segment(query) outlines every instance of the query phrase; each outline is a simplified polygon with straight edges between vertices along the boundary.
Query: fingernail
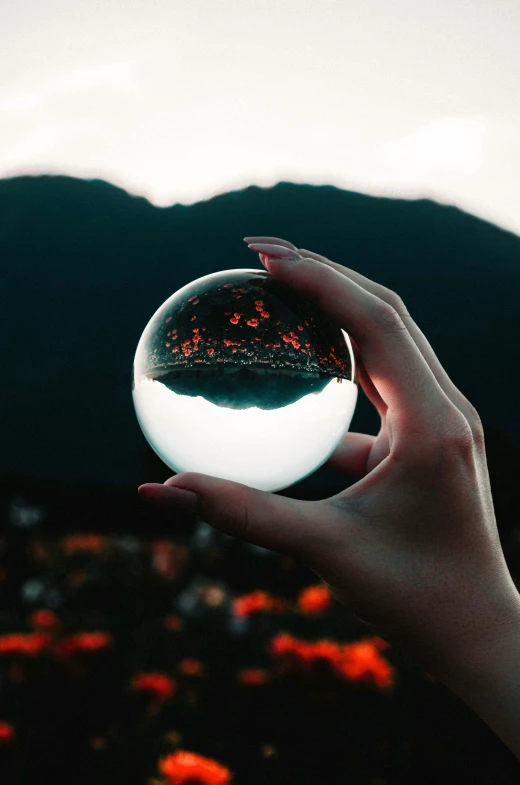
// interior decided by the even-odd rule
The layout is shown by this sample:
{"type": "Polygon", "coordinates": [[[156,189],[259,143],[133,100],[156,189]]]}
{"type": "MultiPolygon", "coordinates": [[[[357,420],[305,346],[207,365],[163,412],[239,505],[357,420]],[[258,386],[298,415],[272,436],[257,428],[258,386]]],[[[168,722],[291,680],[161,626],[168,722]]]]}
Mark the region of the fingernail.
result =
{"type": "Polygon", "coordinates": [[[279,268],[288,269],[295,267],[299,267],[303,261],[301,257],[284,258],[280,258],[268,256],[265,261],[265,265],[269,270],[273,268],[273,266],[275,270],[279,265],[279,268]]]}
{"type": "Polygon", "coordinates": [[[300,258],[300,255],[295,250],[287,248],[286,247],[273,244],[256,243],[252,243],[247,246],[253,251],[277,258],[300,258]]]}
{"type": "Polygon", "coordinates": [[[149,483],[141,486],[138,489],[139,496],[147,502],[164,507],[171,507],[190,515],[196,515],[198,507],[199,498],[197,494],[188,490],[162,484],[149,483]]]}

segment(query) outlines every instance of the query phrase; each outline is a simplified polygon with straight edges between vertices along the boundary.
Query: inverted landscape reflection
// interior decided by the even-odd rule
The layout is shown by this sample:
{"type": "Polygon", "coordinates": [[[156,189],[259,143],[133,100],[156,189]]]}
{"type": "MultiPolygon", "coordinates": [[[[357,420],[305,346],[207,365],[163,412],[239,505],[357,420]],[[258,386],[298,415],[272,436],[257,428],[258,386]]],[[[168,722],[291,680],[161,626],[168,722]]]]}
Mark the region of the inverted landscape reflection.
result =
{"type": "Polygon", "coordinates": [[[334,451],[350,425],[358,395],[352,347],[348,335],[310,300],[263,271],[242,269],[223,271],[195,280],[172,295],[153,316],[141,336],[134,362],[133,399],[138,421],[147,440],[161,459],[175,472],[194,471],[240,482],[262,490],[277,491],[296,483],[321,466],[334,451]]]}

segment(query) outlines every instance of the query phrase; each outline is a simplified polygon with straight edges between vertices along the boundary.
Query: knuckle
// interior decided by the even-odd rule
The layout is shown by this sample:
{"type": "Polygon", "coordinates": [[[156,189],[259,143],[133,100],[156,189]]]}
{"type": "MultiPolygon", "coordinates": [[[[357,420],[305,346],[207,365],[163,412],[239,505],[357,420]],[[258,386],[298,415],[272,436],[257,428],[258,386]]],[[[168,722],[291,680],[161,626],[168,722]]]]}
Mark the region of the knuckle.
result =
{"type": "Polygon", "coordinates": [[[480,415],[477,410],[469,400],[463,396],[462,397],[461,404],[465,418],[473,434],[473,438],[478,445],[482,446],[484,442],[484,430],[480,415]]]}
{"type": "Polygon", "coordinates": [[[381,296],[396,312],[401,319],[404,317],[409,317],[410,315],[401,297],[395,292],[383,286],[383,288],[381,296]]]}
{"type": "Polygon", "coordinates": [[[245,499],[241,494],[237,493],[222,506],[219,513],[219,519],[225,526],[229,533],[247,540],[250,529],[250,518],[248,506],[245,499]]]}
{"type": "Polygon", "coordinates": [[[462,450],[463,451],[474,447],[474,436],[472,428],[466,418],[455,406],[456,411],[452,412],[451,416],[447,417],[442,432],[442,436],[443,442],[453,448],[462,450]]]}
{"type": "Polygon", "coordinates": [[[390,334],[398,333],[407,330],[399,314],[395,308],[389,304],[383,301],[379,301],[374,304],[372,319],[376,326],[385,333],[390,334]]]}

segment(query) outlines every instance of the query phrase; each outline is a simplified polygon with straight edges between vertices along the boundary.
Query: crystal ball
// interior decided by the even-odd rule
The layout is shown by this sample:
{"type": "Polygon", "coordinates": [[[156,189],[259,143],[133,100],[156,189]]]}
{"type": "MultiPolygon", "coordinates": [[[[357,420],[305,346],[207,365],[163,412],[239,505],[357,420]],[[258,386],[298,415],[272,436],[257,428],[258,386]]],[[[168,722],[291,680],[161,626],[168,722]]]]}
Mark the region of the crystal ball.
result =
{"type": "Polygon", "coordinates": [[[245,484],[251,487],[272,492],[286,488],[314,472],[333,454],[350,425],[358,395],[354,352],[348,334],[309,298],[260,269],[229,269],[198,278],[172,294],[157,310],[143,330],[134,358],[132,394],[137,418],[146,440],[163,462],[176,473],[194,471],[245,484]]]}

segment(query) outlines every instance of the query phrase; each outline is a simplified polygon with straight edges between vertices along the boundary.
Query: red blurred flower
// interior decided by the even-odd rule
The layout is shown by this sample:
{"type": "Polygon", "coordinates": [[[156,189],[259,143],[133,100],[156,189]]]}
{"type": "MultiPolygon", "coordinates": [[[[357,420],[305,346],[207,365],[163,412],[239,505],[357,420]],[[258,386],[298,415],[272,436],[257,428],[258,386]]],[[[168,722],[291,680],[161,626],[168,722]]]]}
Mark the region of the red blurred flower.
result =
{"type": "Polygon", "coordinates": [[[167,581],[172,582],[179,579],[181,576],[189,556],[188,550],[185,546],[181,546],[167,540],[158,540],[151,543],[152,559],[152,568],[167,581]]]}
{"type": "Polygon", "coordinates": [[[380,655],[380,650],[389,646],[379,637],[365,639],[351,644],[340,644],[331,640],[324,640],[313,642],[300,640],[287,633],[282,632],[271,641],[270,650],[273,655],[283,660],[287,666],[308,671],[316,660],[326,660],[334,671],[350,681],[365,682],[371,683],[381,689],[387,689],[393,686],[395,674],[394,667],[380,655]]]}
{"type": "Polygon", "coordinates": [[[167,699],[172,697],[176,690],[176,685],[175,680],[165,674],[153,672],[151,673],[140,673],[135,675],[132,681],[132,687],[136,690],[149,692],[162,699],[167,699]]]}
{"type": "Polygon", "coordinates": [[[52,610],[46,609],[38,609],[32,613],[29,619],[30,624],[37,629],[54,630],[60,626],[60,621],[56,614],[52,610]]]}
{"type": "Polygon", "coordinates": [[[233,602],[233,611],[236,616],[242,617],[247,616],[253,613],[265,611],[272,612],[280,612],[286,609],[287,603],[285,599],[281,598],[277,598],[264,591],[256,591],[251,593],[235,598],[233,602]]]}
{"type": "Polygon", "coordinates": [[[268,670],[257,668],[252,668],[248,669],[242,669],[238,674],[237,678],[240,684],[248,686],[258,686],[266,684],[270,681],[270,675],[268,670]]]}
{"type": "Polygon", "coordinates": [[[164,628],[170,631],[178,632],[182,629],[184,625],[184,621],[181,616],[174,614],[170,614],[165,617],[163,623],[164,628]]]}
{"type": "Polygon", "coordinates": [[[348,679],[355,681],[362,681],[371,682],[383,690],[392,687],[394,683],[394,668],[379,654],[378,647],[373,645],[370,639],[361,641],[343,646],[343,655],[339,664],[339,671],[348,679]]]}
{"type": "Polygon", "coordinates": [[[69,555],[79,552],[84,551],[95,553],[100,553],[104,551],[107,546],[109,541],[107,537],[93,533],[78,533],[69,535],[61,541],[62,549],[69,555]]]}
{"type": "Polygon", "coordinates": [[[45,633],[10,633],[8,634],[0,635],[0,654],[20,654],[30,656],[36,656],[50,643],[50,636],[45,633]]]}
{"type": "Polygon", "coordinates": [[[231,773],[229,769],[215,761],[201,756],[195,753],[180,750],[159,761],[160,772],[167,778],[168,785],[228,785],[231,781],[231,773]]]}
{"type": "Polygon", "coordinates": [[[10,743],[14,738],[15,734],[12,725],[5,721],[0,721],[0,744],[10,743]]]}
{"type": "Polygon", "coordinates": [[[86,571],[82,570],[73,570],[68,575],[68,582],[71,587],[75,589],[79,588],[87,582],[88,578],[86,571]]]}
{"type": "Polygon", "coordinates": [[[204,674],[205,668],[203,663],[193,658],[185,658],[179,662],[179,671],[185,675],[195,675],[199,676],[204,674]]]}
{"type": "Polygon", "coordinates": [[[319,585],[315,585],[304,588],[297,598],[297,604],[300,611],[306,614],[318,614],[328,609],[332,603],[332,594],[326,585],[323,584],[319,585]]]}
{"type": "Polygon", "coordinates": [[[66,656],[73,654],[80,651],[89,651],[87,652],[98,651],[110,647],[113,643],[112,637],[109,633],[100,631],[94,632],[82,632],[61,640],[56,646],[56,650],[59,655],[66,656]]]}

